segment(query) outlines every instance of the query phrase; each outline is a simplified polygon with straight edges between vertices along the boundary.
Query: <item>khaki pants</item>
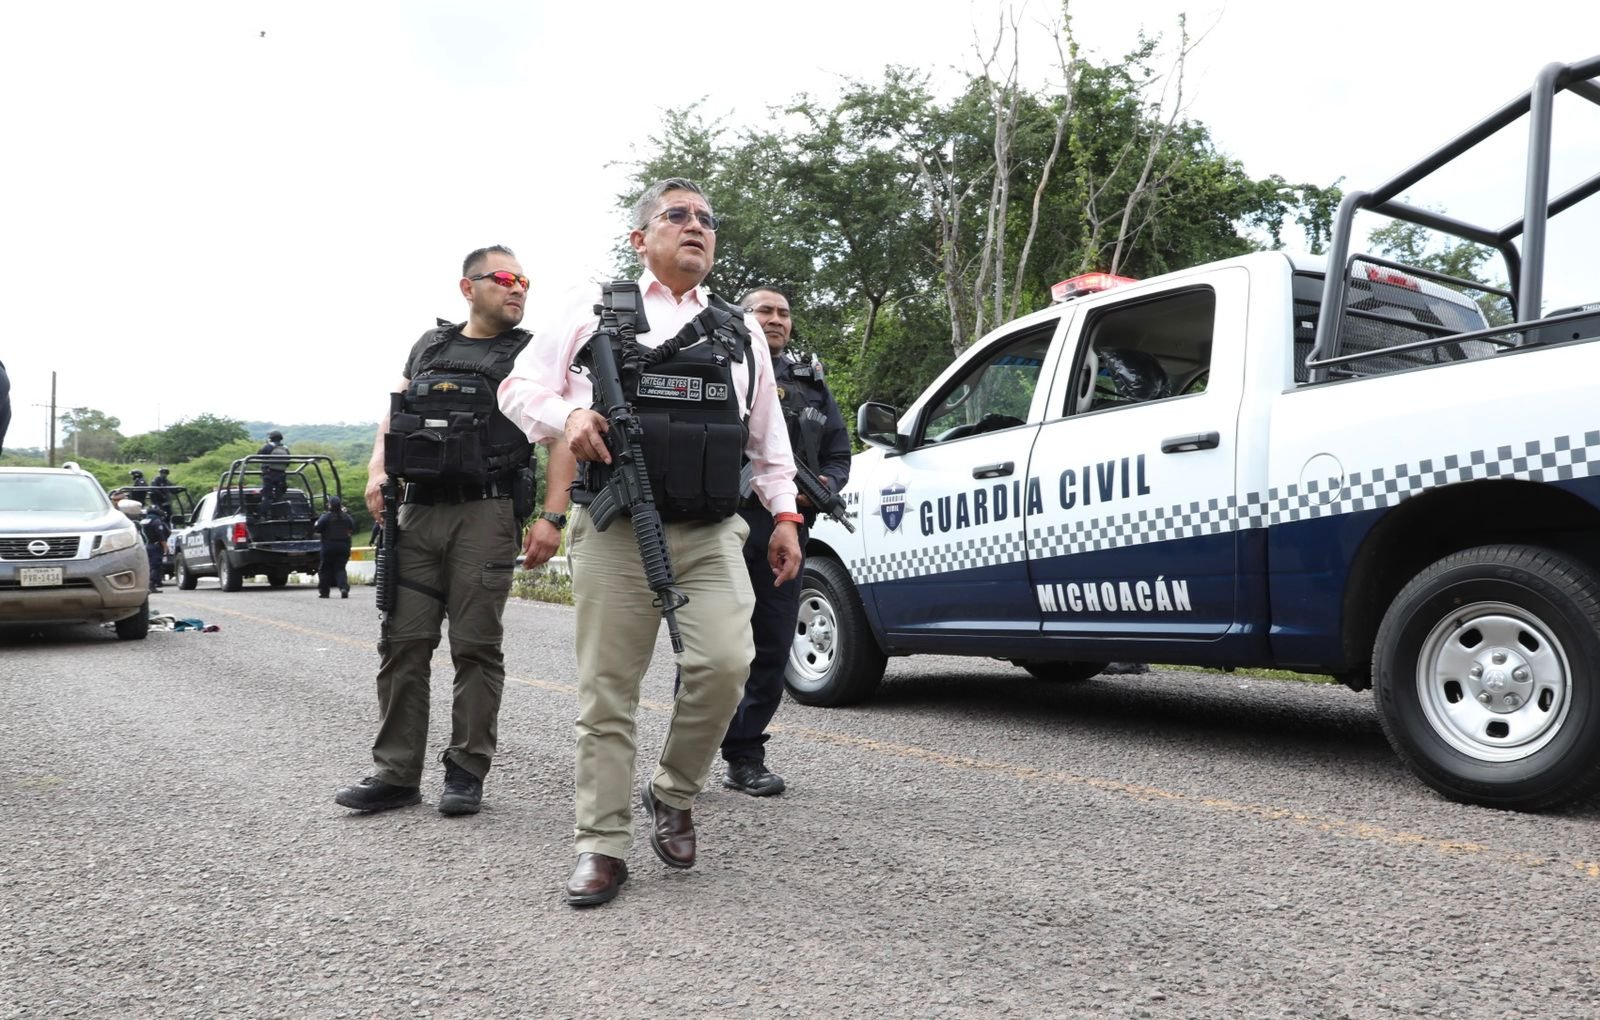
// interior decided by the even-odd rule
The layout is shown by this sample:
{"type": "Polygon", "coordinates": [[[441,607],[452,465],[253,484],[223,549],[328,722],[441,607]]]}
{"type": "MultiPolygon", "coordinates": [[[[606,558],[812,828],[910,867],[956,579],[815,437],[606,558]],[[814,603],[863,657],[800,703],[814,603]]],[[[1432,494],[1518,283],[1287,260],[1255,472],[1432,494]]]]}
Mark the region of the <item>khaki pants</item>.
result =
{"type": "Polygon", "coordinates": [[[489,772],[497,740],[497,718],[503,692],[502,615],[510,589],[519,538],[510,499],[486,499],[457,504],[402,505],[399,516],[400,532],[396,605],[378,645],[381,663],[377,678],[380,725],[372,750],[378,779],[398,786],[419,786],[424,764],[429,717],[430,660],[441,639],[441,622],[447,614],[454,675],[451,741],[442,755],[481,779],[489,772]]]}
{"type": "MultiPolygon", "coordinates": [[[[586,511],[576,512],[569,536],[569,560],[573,573],[579,688],[576,764],[576,851],[625,858],[632,844],[632,806],[636,750],[635,721],[642,678],[651,660],[662,619],[647,583],[630,520],[618,516],[603,533],[595,530],[586,511]]],[[[684,648],[679,658],[681,685],[652,783],[657,797],[668,806],[687,809],[702,788],[732,714],[739,703],[753,654],[750,623],[754,599],[741,551],[749,526],[737,516],[716,523],[684,522],[666,525],[667,552],[679,586],[691,601],[677,612],[684,648]]]]}

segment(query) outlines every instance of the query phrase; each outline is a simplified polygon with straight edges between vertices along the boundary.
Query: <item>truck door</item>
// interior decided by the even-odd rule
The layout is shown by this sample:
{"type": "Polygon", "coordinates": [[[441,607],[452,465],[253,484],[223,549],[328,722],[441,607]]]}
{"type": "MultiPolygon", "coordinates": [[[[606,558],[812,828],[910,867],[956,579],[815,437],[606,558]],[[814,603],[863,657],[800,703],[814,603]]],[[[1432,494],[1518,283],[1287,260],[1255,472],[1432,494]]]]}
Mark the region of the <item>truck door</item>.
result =
{"type": "Polygon", "coordinates": [[[916,412],[908,451],[886,457],[872,479],[861,479],[865,558],[858,582],[874,602],[884,630],[913,637],[919,650],[937,650],[946,639],[953,650],[972,640],[1012,631],[1037,634],[1040,615],[1029,584],[1022,526],[1030,492],[1026,472],[1045,405],[1046,366],[1052,363],[1052,341],[1061,326],[1059,313],[990,340],[934,389],[916,412]]]}
{"type": "Polygon", "coordinates": [[[203,497],[196,508],[189,525],[180,538],[181,552],[189,568],[210,568],[212,557],[208,537],[217,502],[216,492],[212,492],[203,497]]]}
{"type": "MultiPolygon", "coordinates": [[[[1091,640],[1129,638],[1194,641],[1214,640],[1229,630],[1237,617],[1236,546],[1232,518],[1237,422],[1242,378],[1248,270],[1230,268],[1151,292],[1111,293],[1080,310],[1073,327],[1073,360],[1051,392],[1052,414],[1042,426],[1029,471],[1043,488],[1042,507],[1028,512],[1029,578],[1045,636],[1091,640]]],[[[1123,653],[1129,658],[1139,658],[1136,644],[1123,653]]]]}

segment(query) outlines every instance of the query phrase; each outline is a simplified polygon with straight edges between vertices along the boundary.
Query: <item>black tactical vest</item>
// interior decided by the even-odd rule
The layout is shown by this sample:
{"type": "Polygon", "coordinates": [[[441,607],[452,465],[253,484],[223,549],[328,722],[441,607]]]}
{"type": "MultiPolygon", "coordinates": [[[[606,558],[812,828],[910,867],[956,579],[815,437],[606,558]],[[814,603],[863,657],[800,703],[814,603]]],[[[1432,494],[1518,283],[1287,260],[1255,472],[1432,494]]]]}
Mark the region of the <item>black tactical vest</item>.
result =
{"type": "MultiPolygon", "coordinates": [[[[645,458],[652,495],[664,521],[721,520],[737,512],[740,496],[739,476],[747,437],[746,420],[740,409],[733,365],[754,357],[751,337],[740,311],[712,294],[707,310],[683,327],[677,335],[653,350],[632,341],[633,330],[649,331],[647,322],[626,323],[627,336],[613,345],[624,387],[642,426],[645,458]]],[[[603,486],[605,466],[589,462],[578,480],[592,492],[603,486]]],[[[746,407],[754,394],[755,365],[749,361],[746,407]]],[[[610,306],[610,287],[603,288],[603,301],[610,306]]],[[[582,492],[575,492],[575,502],[588,502],[582,492]]],[[[619,320],[630,317],[618,309],[619,320]]]]}
{"type": "Polygon", "coordinates": [[[499,411],[496,391],[532,335],[522,329],[513,330],[493,340],[464,339],[457,324],[426,332],[414,373],[405,392],[391,395],[390,431],[385,434],[385,470],[390,476],[425,485],[483,485],[507,480],[532,458],[527,436],[499,411]]]}

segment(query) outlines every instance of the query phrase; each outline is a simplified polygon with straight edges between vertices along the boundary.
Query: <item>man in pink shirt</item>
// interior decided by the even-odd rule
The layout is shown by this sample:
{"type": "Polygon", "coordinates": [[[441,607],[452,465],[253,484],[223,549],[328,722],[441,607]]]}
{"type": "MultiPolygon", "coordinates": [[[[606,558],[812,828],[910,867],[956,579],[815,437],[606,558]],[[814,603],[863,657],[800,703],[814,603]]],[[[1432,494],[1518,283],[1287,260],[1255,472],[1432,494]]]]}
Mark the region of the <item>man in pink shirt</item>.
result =
{"type": "MultiPolygon", "coordinates": [[[[672,177],[649,187],[634,206],[629,241],[646,268],[638,282],[642,300],[636,340],[648,368],[624,375],[644,430],[644,446],[676,584],[689,601],[676,611],[684,646],[678,662],[682,681],[659,762],[640,791],[654,852],[668,867],[689,868],[696,859],[691,804],[702,788],[743,688],[754,652],[750,624],[754,598],[741,550],[749,528],[737,514],[737,484],[727,498],[727,477],[737,478],[742,454],[752,464],[754,491],[776,521],[767,555],[776,585],[794,579],[801,563],[791,449],[770,363],[760,343],[760,325],[714,296],[702,285],[714,262],[717,220],[702,191],[690,180],[672,177]]],[[[533,440],[549,447],[553,465],[568,457],[579,462],[568,548],[576,610],[580,713],[576,728],[576,866],[565,888],[566,902],[578,908],[611,901],[627,877],[625,858],[632,845],[632,788],[635,765],[635,716],[642,677],[651,660],[661,622],[630,520],[620,514],[602,532],[584,508],[610,471],[606,416],[597,411],[590,378],[570,369],[597,328],[597,288],[586,291],[551,329],[539,330],[498,390],[500,409],[533,440]]]]}

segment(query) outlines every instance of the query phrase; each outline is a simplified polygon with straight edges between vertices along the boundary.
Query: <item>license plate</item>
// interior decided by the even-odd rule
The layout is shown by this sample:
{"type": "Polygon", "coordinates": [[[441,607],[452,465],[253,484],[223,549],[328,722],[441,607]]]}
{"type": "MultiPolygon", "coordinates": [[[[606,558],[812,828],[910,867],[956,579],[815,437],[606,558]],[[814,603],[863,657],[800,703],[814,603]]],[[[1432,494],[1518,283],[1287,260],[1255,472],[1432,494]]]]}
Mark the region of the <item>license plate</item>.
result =
{"type": "Polygon", "coordinates": [[[60,586],[63,582],[63,567],[22,567],[20,571],[20,585],[24,587],[47,586],[60,586]]]}

